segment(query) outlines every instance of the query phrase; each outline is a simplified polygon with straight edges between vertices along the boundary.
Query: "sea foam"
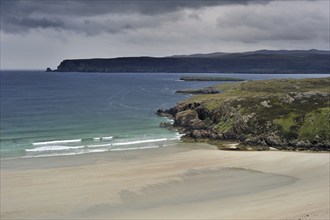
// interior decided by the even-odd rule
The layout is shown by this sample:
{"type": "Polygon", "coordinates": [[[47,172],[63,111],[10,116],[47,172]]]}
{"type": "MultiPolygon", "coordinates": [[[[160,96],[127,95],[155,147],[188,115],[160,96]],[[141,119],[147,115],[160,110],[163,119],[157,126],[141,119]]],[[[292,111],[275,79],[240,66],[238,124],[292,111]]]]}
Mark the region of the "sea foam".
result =
{"type": "Polygon", "coordinates": [[[44,146],[31,149],[25,149],[26,152],[35,152],[52,151],[59,151],[64,150],[81,149],[85,147],[83,146],[65,146],[57,145],[59,146],[53,145],[51,146],[44,146]]]}
{"type": "Polygon", "coordinates": [[[98,153],[110,151],[128,151],[158,148],[166,145],[157,145],[147,146],[143,145],[152,143],[170,141],[175,139],[179,139],[180,134],[176,134],[176,138],[166,138],[134,140],[120,140],[116,143],[111,143],[113,140],[113,136],[100,137],[96,137],[88,140],[98,141],[93,143],[91,142],[89,143],[85,141],[87,139],[79,139],[63,140],[51,141],[37,142],[33,143],[34,148],[24,150],[28,153],[27,157],[43,157],[62,156],[77,155],[89,153],[98,153]],[[84,143],[84,145],[74,145],[77,143],[84,143]],[[105,143],[102,143],[102,141],[106,141],[105,143]],[[135,147],[131,145],[138,145],[135,147]],[[101,142],[98,145],[97,142],[101,142]],[[107,141],[112,141],[109,143],[107,141]]]}
{"type": "Polygon", "coordinates": [[[91,148],[104,147],[112,146],[112,144],[99,144],[97,145],[88,145],[87,147],[91,148]]]}
{"type": "Polygon", "coordinates": [[[94,141],[98,141],[107,140],[112,140],[113,138],[113,136],[107,136],[105,137],[99,137],[93,138],[94,141]]]}
{"type": "Polygon", "coordinates": [[[81,142],[82,139],[73,139],[69,140],[59,140],[53,141],[37,142],[33,143],[33,146],[51,145],[57,144],[68,143],[76,143],[81,142]]]}

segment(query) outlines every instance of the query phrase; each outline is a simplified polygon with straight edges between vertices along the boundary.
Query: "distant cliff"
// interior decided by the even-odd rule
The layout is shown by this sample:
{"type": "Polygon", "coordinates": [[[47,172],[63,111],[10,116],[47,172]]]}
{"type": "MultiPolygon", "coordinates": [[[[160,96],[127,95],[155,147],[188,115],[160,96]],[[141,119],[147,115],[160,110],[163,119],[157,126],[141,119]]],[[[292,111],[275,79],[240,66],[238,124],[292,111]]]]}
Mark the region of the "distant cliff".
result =
{"type": "MultiPolygon", "coordinates": [[[[255,149],[258,150],[266,150],[270,147],[286,150],[319,150],[330,151],[330,127],[329,123],[330,111],[330,78],[319,78],[317,79],[279,79],[260,81],[247,81],[239,83],[223,84],[196,91],[195,94],[201,91],[199,95],[195,95],[188,99],[181,102],[171,109],[165,110],[158,110],[158,115],[170,117],[174,119],[173,127],[184,133],[182,140],[187,141],[205,141],[217,144],[221,150],[227,146],[221,144],[225,141],[234,141],[240,143],[236,149],[245,150],[255,149]]],[[[172,126],[162,123],[163,128],[172,126]]]]}
{"type": "Polygon", "coordinates": [[[330,73],[330,62],[329,51],[311,50],[302,51],[300,50],[286,51],[282,50],[278,51],[261,50],[259,51],[240,53],[224,53],[200,54],[180,56],[164,57],[159,58],[155,57],[128,57],[104,59],[79,59],[65,60],[61,62],[56,71],[63,72],[179,72],[202,73],[216,73],[220,72],[235,73],[330,73]]]}

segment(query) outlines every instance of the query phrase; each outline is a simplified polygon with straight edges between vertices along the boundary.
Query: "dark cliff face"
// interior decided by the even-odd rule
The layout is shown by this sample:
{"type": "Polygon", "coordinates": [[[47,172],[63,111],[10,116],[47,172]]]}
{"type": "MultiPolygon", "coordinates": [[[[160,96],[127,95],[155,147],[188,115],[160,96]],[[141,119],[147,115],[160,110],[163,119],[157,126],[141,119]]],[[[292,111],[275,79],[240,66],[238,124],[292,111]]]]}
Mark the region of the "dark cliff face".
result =
{"type": "Polygon", "coordinates": [[[79,71],[78,64],[79,66],[78,62],[75,62],[71,60],[64,60],[64,62],[63,60],[57,68],[57,71],[60,72],[77,72],[79,71]]]}
{"type": "Polygon", "coordinates": [[[185,133],[182,139],[186,141],[215,141],[232,140],[240,142],[240,149],[246,149],[250,146],[257,146],[266,149],[269,147],[275,147],[279,149],[294,150],[330,150],[330,128],[329,121],[330,113],[329,92],[330,78],[325,78],[321,79],[285,80],[252,81],[236,84],[219,86],[218,89],[224,92],[220,94],[214,94],[194,96],[191,98],[178,104],[170,110],[163,111],[159,111],[160,115],[170,116],[174,118],[174,127],[185,133]]]}
{"type": "Polygon", "coordinates": [[[58,66],[57,71],[64,72],[197,72],[221,72],[244,73],[330,73],[329,53],[312,53],[309,51],[305,51],[286,53],[279,51],[275,54],[274,51],[260,53],[260,52],[239,53],[216,56],[184,56],[156,58],[154,57],[133,57],[106,59],[92,59],[70,60],[65,60],[58,66]]]}

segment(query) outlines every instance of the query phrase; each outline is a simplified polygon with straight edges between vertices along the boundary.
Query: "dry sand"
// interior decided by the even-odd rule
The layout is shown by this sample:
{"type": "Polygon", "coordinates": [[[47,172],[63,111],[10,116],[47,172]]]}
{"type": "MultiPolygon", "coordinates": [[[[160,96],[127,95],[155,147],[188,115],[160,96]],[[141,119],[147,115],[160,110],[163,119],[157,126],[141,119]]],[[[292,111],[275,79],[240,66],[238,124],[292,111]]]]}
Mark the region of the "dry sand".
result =
{"type": "Polygon", "coordinates": [[[195,145],[180,144],[175,146],[157,149],[82,155],[62,157],[1,160],[1,219],[162,219],[329,219],[329,169],[330,153],[303,153],[274,151],[270,152],[246,152],[220,151],[211,146],[203,144],[195,145]]]}

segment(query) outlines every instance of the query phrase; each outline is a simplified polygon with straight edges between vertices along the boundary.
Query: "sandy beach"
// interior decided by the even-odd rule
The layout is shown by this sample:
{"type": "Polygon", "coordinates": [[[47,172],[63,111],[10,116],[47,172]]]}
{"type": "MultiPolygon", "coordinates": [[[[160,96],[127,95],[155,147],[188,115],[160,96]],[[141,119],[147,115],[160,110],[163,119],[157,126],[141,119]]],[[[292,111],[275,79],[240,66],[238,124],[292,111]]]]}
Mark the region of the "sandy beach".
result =
{"type": "Polygon", "coordinates": [[[329,172],[330,153],[289,152],[272,151],[262,152],[218,151],[215,147],[205,144],[177,144],[179,145],[155,149],[90,154],[71,156],[21,159],[1,160],[1,219],[298,219],[329,219],[329,172]]]}

